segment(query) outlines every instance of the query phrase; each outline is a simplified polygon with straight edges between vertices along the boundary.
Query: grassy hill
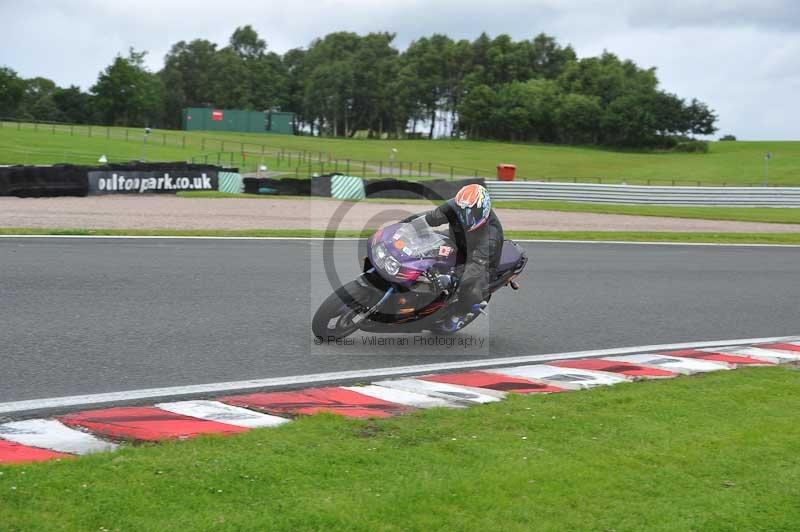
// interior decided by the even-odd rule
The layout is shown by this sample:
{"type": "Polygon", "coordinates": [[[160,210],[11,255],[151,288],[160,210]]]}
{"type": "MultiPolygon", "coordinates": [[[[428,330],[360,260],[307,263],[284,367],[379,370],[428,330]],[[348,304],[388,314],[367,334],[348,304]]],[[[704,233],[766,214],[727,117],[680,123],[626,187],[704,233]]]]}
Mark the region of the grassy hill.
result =
{"type": "MultiPolygon", "coordinates": [[[[262,134],[166,131],[154,130],[147,140],[146,160],[189,160],[228,163],[250,170],[265,163],[269,168],[304,177],[311,171],[349,170],[352,174],[388,175],[390,156],[395,155],[391,174],[411,177],[428,176],[493,176],[498,163],[516,163],[520,177],[531,179],[580,180],[589,181],[665,184],[749,184],[762,184],[764,173],[764,152],[771,151],[774,156],[769,165],[769,184],[774,185],[800,185],[800,141],[713,142],[709,154],[619,152],[596,148],[448,140],[368,140],[281,136],[262,134]]],[[[94,163],[102,153],[113,162],[142,158],[144,132],[140,129],[39,125],[4,122],[0,128],[0,164],[94,163]]]]}

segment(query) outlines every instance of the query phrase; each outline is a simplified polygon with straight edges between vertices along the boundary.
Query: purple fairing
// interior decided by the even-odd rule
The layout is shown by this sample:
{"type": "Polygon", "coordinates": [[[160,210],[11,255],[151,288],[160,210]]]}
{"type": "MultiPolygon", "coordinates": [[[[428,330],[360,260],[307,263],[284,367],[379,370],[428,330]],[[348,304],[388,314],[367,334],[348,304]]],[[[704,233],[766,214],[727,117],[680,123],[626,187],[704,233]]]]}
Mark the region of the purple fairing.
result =
{"type": "Polygon", "coordinates": [[[415,283],[420,275],[430,268],[435,266],[443,272],[455,266],[457,258],[456,248],[449,236],[435,231],[421,217],[411,222],[392,224],[378,231],[371,236],[368,243],[368,258],[377,271],[386,281],[407,287],[415,283]]]}

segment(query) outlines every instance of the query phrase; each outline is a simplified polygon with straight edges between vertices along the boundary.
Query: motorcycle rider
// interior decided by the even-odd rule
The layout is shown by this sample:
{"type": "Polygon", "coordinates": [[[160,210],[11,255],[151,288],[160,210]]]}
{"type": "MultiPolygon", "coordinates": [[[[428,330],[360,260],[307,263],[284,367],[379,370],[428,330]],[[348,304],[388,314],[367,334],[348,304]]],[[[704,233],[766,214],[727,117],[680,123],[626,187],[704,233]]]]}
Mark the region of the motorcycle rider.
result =
{"type": "MultiPolygon", "coordinates": [[[[424,216],[426,223],[433,227],[449,224],[451,234],[456,242],[459,262],[465,264],[456,295],[458,300],[454,307],[454,314],[450,320],[441,325],[444,332],[454,332],[461,328],[472,313],[480,312],[486,305],[486,300],[489,294],[488,287],[497,269],[501,256],[504,239],[503,228],[498,218],[491,208],[491,199],[486,188],[478,184],[470,184],[461,188],[454,198],[445,202],[434,210],[412,216],[403,221],[408,222],[424,216]]],[[[441,289],[446,289],[450,281],[446,276],[438,276],[437,283],[441,289]]]]}

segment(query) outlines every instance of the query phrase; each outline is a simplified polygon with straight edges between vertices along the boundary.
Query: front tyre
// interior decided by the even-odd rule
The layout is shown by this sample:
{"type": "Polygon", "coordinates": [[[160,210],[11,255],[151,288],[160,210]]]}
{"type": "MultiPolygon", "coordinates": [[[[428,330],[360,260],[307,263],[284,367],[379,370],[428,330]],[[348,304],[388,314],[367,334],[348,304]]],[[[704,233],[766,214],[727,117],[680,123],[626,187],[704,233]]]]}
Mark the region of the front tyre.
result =
{"type": "Polygon", "coordinates": [[[362,286],[356,281],[352,281],[337,290],[322,302],[312,320],[312,331],[315,337],[324,341],[334,340],[346,337],[360,328],[353,320],[358,314],[375,304],[378,300],[372,290],[362,286]]]}

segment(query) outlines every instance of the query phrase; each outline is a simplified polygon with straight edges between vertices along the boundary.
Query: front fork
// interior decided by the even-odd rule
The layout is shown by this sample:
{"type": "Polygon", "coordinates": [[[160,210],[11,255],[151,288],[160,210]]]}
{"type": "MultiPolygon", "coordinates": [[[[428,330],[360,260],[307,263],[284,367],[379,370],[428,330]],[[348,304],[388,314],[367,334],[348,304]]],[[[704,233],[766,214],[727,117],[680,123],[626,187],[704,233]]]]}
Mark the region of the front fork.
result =
{"type": "Polygon", "coordinates": [[[379,310],[382,305],[387,301],[394,292],[394,287],[390,286],[380,300],[374,305],[363,312],[354,316],[352,320],[354,324],[358,325],[364,320],[379,310]]]}

